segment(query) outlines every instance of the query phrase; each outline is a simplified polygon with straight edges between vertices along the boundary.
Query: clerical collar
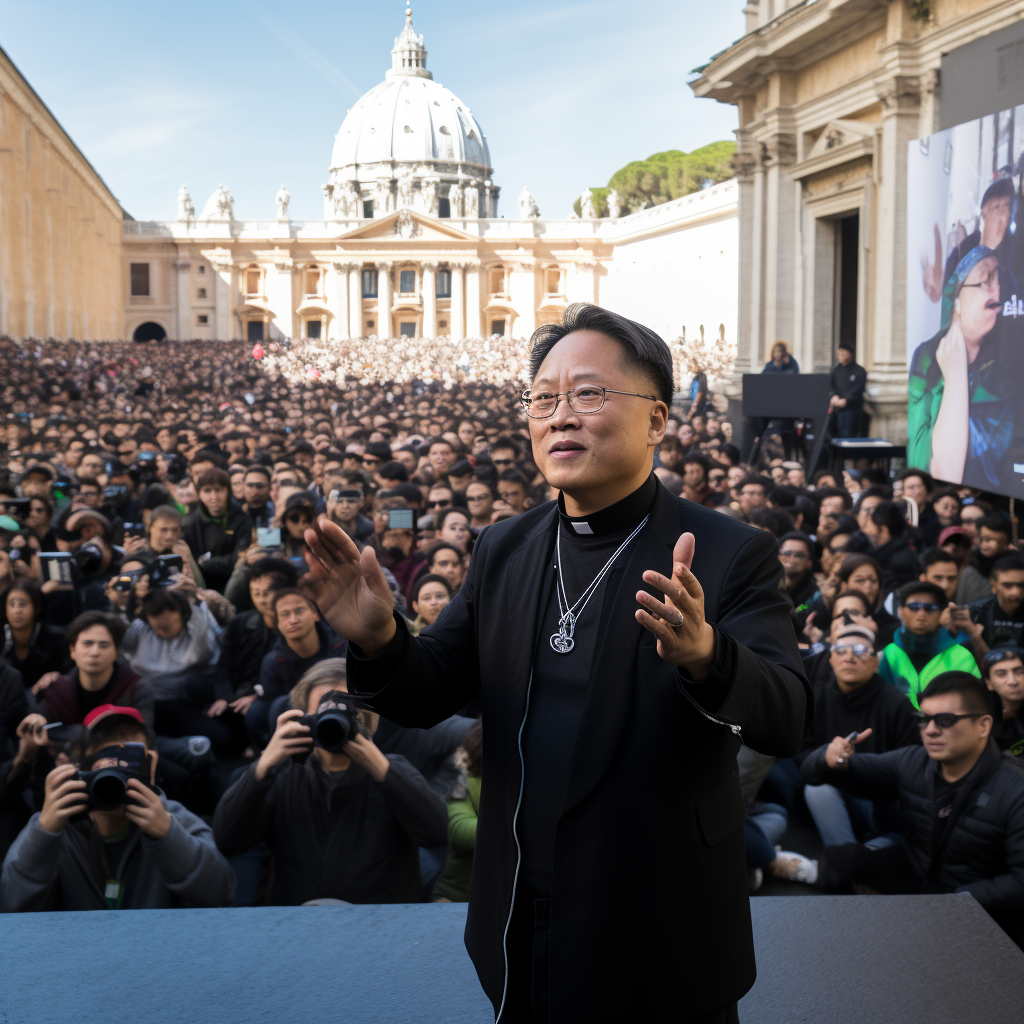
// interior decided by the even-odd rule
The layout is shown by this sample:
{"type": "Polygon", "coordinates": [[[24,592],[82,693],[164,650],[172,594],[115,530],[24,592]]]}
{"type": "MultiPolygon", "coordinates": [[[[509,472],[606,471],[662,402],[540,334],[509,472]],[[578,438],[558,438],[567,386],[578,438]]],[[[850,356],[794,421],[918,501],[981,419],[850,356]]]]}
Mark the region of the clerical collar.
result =
{"type": "Polygon", "coordinates": [[[658,485],[657,477],[652,472],[646,481],[632,493],[612,505],[586,516],[572,517],[565,512],[564,497],[560,491],[557,501],[560,520],[570,534],[585,536],[607,534],[635,526],[650,510],[653,505],[658,485]]]}

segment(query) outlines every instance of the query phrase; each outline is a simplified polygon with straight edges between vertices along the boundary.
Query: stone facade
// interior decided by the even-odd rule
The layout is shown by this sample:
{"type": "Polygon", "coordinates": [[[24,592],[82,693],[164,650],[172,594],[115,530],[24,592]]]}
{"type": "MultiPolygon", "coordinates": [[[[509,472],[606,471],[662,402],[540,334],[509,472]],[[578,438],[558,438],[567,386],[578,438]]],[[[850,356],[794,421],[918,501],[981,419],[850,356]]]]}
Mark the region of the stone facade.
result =
{"type": "Polygon", "coordinates": [[[123,335],[124,311],[122,244],[122,209],[110,190],[5,53],[0,48],[0,335],[65,339],[116,339],[123,335]]]}
{"type": "Polygon", "coordinates": [[[939,72],[942,54],[1022,19],[1023,0],[933,0],[915,5],[903,0],[832,0],[815,3],[790,0],[749,0],[744,7],[747,34],[703,67],[691,85],[696,95],[736,105],[739,115],[737,165],[739,192],[739,308],[737,374],[759,370],[777,339],[787,340],[804,370],[827,371],[842,334],[855,338],[857,358],[869,371],[868,392],[874,407],[873,431],[898,441],[906,432],[906,382],[905,303],[907,266],[906,229],[906,158],[908,142],[936,131],[941,94],[939,72]]]}

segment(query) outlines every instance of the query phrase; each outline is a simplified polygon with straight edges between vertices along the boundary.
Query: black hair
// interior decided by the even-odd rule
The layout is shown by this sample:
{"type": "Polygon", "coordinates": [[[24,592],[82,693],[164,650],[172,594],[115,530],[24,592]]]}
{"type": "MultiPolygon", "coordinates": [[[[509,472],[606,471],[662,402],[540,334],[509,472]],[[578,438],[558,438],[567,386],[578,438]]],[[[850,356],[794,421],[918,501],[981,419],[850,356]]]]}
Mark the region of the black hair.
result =
{"type": "Polygon", "coordinates": [[[510,468],[503,471],[498,477],[499,481],[516,483],[521,485],[528,491],[528,482],[524,475],[514,468],[510,468]]]}
{"type": "Polygon", "coordinates": [[[832,618],[836,617],[834,612],[835,606],[839,601],[851,597],[860,601],[864,609],[865,615],[871,616],[872,608],[870,600],[862,591],[852,588],[836,595],[832,605],[833,611],[832,618]]]}
{"type": "Polygon", "coordinates": [[[826,486],[815,491],[814,496],[820,508],[822,502],[825,498],[832,497],[840,497],[843,502],[843,509],[847,510],[852,508],[853,502],[851,495],[843,488],[826,486]]]}
{"type": "Polygon", "coordinates": [[[796,541],[804,544],[807,550],[809,556],[813,561],[815,553],[814,542],[804,532],[797,530],[791,530],[778,538],[780,551],[783,544],[789,541],[796,541]]]}
{"type": "Polygon", "coordinates": [[[39,624],[44,614],[45,600],[38,580],[27,578],[15,579],[15,580],[0,593],[0,622],[6,623],[6,602],[9,595],[18,592],[23,593],[29,600],[32,605],[34,614],[34,623],[39,624]]]}
{"type": "Polygon", "coordinates": [[[395,461],[391,461],[383,464],[377,471],[377,473],[381,479],[389,481],[396,481],[403,483],[408,481],[408,470],[402,463],[395,461]]]}
{"type": "Polygon", "coordinates": [[[272,606],[275,611],[279,601],[288,596],[299,596],[304,600],[315,613],[319,615],[316,605],[312,598],[299,587],[296,586],[292,587],[286,587],[279,590],[275,590],[273,600],[272,606]]]}
{"type": "Polygon", "coordinates": [[[424,553],[426,564],[428,568],[432,563],[437,553],[443,550],[450,550],[456,553],[460,561],[464,559],[465,553],[459,550],[457,546],[452,543],[445,541],[440,541],[431,545],[424,553]]]}
{"type": "Polygon", "coordinates": [[[991,714],[991,706],[989,692],[983,680],[970,673],[962,671],[949,671],[937,675],[918,695],[918,705],[929,698],[949,693],[960,694],[963,705],[969,713],[991,714]]]}
{"type": "Polygon", "coordinates": [[[906,531],[907,525],[902,509],[895,502],[882,500],[870,513],[871,519],[873,523],[888,530],[892,538],[900,536],[906,531]]]}
{"type": "Polygon", "coordinates": [[[948,598],[944,590],[937,584],[926,581],[910,581],[901,588],[898,593],[898,606],[903,607],[912,596],[922,594],[928,594],[944,609],[948,603],[948,598]]]}
{"type": "Polygon", "coordinates": [[[658,397],[670,407],[674,392],[673,361],[670,349],[660,336],[645,326],[596,305],[581,302],[568,305],[564,311],[561,323],[542,325],[533,332],[530,345],[529,374],[532,381],[547,355],[560,340],[570,333],[586,330],[600,333],[617,341],[623,349],[628,363],[631,367],[640,371],[655,384],[658,397]]]}
{"type": "Polygon", "coordinates": [[[268,576],[273,577],[272,586],[275,590],[287,587],[295,587],[298,582],[298,573],[296,567],[289,561],[283,558],[267,557],[256,561],[250,569],[248,580],[250,584],[255,580],[268,576]]]}
{"type": "Polygon", "coordinates": [[[930,474],[920,469],[913,467],[907,467],[897,474],[896,479],[903,481],[911,477],[917,476],[921,479],[927,492],[931,493],[934,488],[934,480],[930,474]]]}
{"type": "Polygon", "coordinates": [[[257,464],[250,464],[245,469],[245,474],[253,473],[257,473],[265,477],[268,483],[271,481],[272,475],[270,471],[265,465],[257,464]]]}
{"type": "Polygon", "coordinates": [[[998,532],[1003,534],[1009,539],[1012,534],[1012,529],[1009,521],[998,514],[991,514],[978,519],[975,524],[976,529],[979,531],[978,535],[980,538],[980,529],[985,528],[993,532],[998,532]]]}
{"type": "Polygon", "coordinates": [[[771,507],[760,507],[752,510],[747,517],[749,524],[760,529],[766,530],[778,539],[785,535],[794,531],[794,525],[790,516],[784,510],[771,507]]]}
{"type": "Polygon", "coordinates": [[[80,635],[86,630],[96,626],[103,626],[109,633],[117,650],[121,649],[127,626],[121,619],[114,615],[98,611],[86,611],[75,618],[67,627],[65,631],[65,641],[69,648],[75,645],[80,635]]]}
{"type": "Polygon", "coordinates": [[[929,548],[919,559],[923,570],[926,570],[933,565],[939,563],[957,563],[956,558],[950,553],[940,548],[929,548]]]}
{"type": "Polygon", "coordinates": [[[990,572],[990,579],[994,579],[1001,572],[1024,571],[1024,559],[1018,552],[1012,552],[1002,556],[995,561],[990,572]]]}
{"type": "Polygon", "coordinates": [[[158,616],[169,611],[178,612],[182,617],[183,623],[187,624],[192,615],[192,607],[187,598],[180,592],[161,587],[157,587],[148,591],[141,603],[141,617],[147,620],[151,617],[158,616]]]}
{"type": "Polygon", "coordinates": [[[415,580],[410,589],[409,594],[409,601],[410,605],[419,599],[419,594],[425,584],[434,583],[439,583],[443,585],[448,593],[449,597],[453,596],[451,585],[447,579],[437,574],[428,572],[421,575],[415,580]]]}
{"type": "Polygon", "coordinates": [[[698,452],[692,452],[685,455],[681,461],[681,467],[692,464],[700,465],[703,469],[705,482],[708,480],[712,466],[712,460],[703,454],[698,452]]]}
{"type": "Polygon", "coordinates": [[[146,725],[127,715],[110,714],[102,718],[81,736],[81,755],[99,750],[105,747],[138,741],[142,737],[147,748],[151,750],[156,748],[156,737],[146,725]]]}

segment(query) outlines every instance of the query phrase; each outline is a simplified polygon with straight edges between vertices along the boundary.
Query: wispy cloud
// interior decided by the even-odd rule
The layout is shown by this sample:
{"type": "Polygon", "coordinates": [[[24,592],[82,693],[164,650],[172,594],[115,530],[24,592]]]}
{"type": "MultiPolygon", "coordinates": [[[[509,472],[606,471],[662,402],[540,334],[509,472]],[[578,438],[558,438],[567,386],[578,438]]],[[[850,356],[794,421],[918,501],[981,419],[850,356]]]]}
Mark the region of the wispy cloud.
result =
{"type": "Polygon", "coordinates": [[[328,60],[304,39],[278,19],[257,0],[237,0],[238,6],[257,21],[305,63],[341,92],[351,94],[357,98],[365,91],[360,89],[328,60]]]}

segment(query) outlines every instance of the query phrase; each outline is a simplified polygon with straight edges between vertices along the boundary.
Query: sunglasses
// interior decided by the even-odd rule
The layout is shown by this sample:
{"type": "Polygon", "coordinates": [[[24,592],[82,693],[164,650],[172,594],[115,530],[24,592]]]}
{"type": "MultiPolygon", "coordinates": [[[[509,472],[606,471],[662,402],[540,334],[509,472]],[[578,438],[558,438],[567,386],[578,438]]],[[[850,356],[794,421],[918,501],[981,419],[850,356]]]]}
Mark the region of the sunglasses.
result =
{"type": "Polygon", "coordinates": [[[832,647],[833,652],[841,656],[851,652],[856,659],[863,659],[874,655],[874,649],[869,645],[860,643],[854,644],[837,644],[832,647]]]}
{"type": "Polygon", "coordinates": [[[427,502],[424,508],[431,509],[436,509],[449,507],[452,502],[445,500],[440,500],[442,501],[427,502]]]}
{"type": "Polygon", "coordinates": [[[913,612],[923,611],[932,612],[937,612],[942,610],[942,606],[938,604],[930,602],[913,601],[905,603],[904,607],[913,612]]]}
{"type": "Polygon", "coordinates": [[[497,467],[502,466],[510,466],[514,464],[514,459],[492,459],[492,464],[497,467]]]}
{"type": "Polygon", "coordinates": [[[924,729],[933,722],[938,728],[943,730],[951,728],[957,724],[960,720],[964,719],[982,717],[981,713],[956,714],[952,713],[939,713],[930,715],[920,712],[915,712],[914,716],[918,723],[920,729],[924,729]]]}
{"type": "Polygon", "coordinates": [[[312,520],[310,515],[305,513],[293,513],[286,516],[286,521],[290,523],[311,522],[312,520]]]}
{"type": "Polygon", "coordinates": [[[344,501],[363,501],[363,495],[361,491],[357,490],[332,490],[329,495],[329,500],[333,502],[344,501]]]}

